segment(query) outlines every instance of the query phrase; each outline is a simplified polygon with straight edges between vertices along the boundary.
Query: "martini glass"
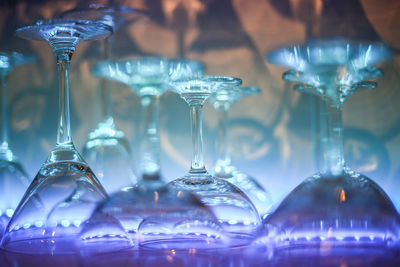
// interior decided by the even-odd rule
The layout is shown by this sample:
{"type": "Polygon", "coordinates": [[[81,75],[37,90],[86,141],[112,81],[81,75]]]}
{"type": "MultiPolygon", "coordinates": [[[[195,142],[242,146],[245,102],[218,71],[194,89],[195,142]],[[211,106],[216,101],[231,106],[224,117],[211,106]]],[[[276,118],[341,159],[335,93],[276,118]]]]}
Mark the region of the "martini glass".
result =
{"type": "Polygon", "coordinates": [[[359,249],[385,249],[392,246],[398,240],[400,221],[394,205],[384,191],[371,179],[346,167],[343,155],[343,130],[341,118],[342,105],[355,91],[376,87],[376,83],[372,80],[382,75],[382,72],[373,65],[387,59],[391,54],[390,50],[382,44],[356,43],[341,39],[312,41],[307,44],[279,50],[270,54],[267,59],[272,63],[292,68],[282,76],[286,80],[296,83],[295,89],[301,92],[311,93],[321,97],[325,104],[327,133],[323,136],[324,166],[320,171],[304,181],[291,192],[265,221],[266,228],[274,229],[274,238],[277,248],[306,249],[307,253],[317,253],[327,255],[333,254],[342,248],[359,249]]]}
{"type": "MultiPolygon", "coordinates": [[[[129,143],[124,133],[116,128],[113,117],[111,92],[112,88],[110,81],[105,79],[101,79],[100,91],[101,95],[101,119],[96,128],[88,134],[88,139],[85,144],[83,150],[83,155],[93,169],[95,173],[109,194],[117,191],[123,187],[136,182],[136,177],[132,165],[132,155],[129,143]]],[[[72,19],[79,19],[95,21],[100,21],[113,27],[115,34],[125,24],[136,23],[147,16],[144,12],[129,7],[113,5],[90,4],[90,5],[73,9],[66,12],[62,15],[63,18],[72,19]]],[[[109,59],[111,56],[112,48],[114,41],[114,34],[105,39],[102,43],[103,59],[109,59]]]]}
{"type": "Polygon", "coordinates": [[[229,110],[234,103],[245,97],[261,93],[260,89],[253,87],[231,87],[224,90],[218,90],[209,97],[208,100],[218,113],[218,129],[217,152],[218,158],[214,170],[214,176],[220,178],[225,179],[239,188],[248,196],[256,208],[261,218],[265,218],[269,214],[272,204],[270,196],[260,184],[253,178],[247,174],[239,171],[236,167],[232,165],[231,159],[228,147],[228,114],[229,110]]]}
{"type": "Polygon", "coordinates": [[[201,78],[183,80],[172,83],[175,89],[188,104],[190,109],[192,129],[192,139],[193,151],[191,167],[188,173],[184,176],[170,182],[168,186],[171,190],[192,192],[198,196],[202,202],[212,210],[225,230],[232,235],[233,245],[237,241],[243,244],[253,237],[257,232],[260,225],[260,218],[254,206],[246,195],[238,188],[226,180],[210,175],[205,168],[203,157],[202,116],[202,108],[207,98],[214,92],[241,85],[242,81],[239,78],[218,76],[206,76],[201,78]]]}
{"type": "Polygon", "coordinates": [[[33,57],[28,57],[16,52],[0,52],[0,75],[1,97],[1,106],[2,110],[0,140],[0,205],[0,230],[2,235],[6,226],[19,202],[30,183],[30,179],[22,165],[15,156],[9,146],[9,137],[8,124],[9,116],[7,100],[7,81],[9,73],[15,68],[33,61],[33,57]]]}
{"type": "Polygon", "coordinates": [[[11,252],[33,254],[70,254],[75,253],[85,244],[93,244],[97,241],[103,241],[109,237],[112,240],[119,239],[121,245],[131,242],[121,228],[111,220],[103,220],[107,225],[97,224],[101,229],[108,231],[106,226],[113,229],[111,237],[107,233],[97,232],[90,235],[92,242],[80,242],[87,240],[81,237],[81,231],[85,237],[85,228],[97,202],[104,200],[107,196],[106,192],[89,167],[76,150],[72,141],[70,126],[69,91],[69,70],[70,60],[77,44],[81,41],[99,39],[103,38],[111,34],[112,28],[105,24],[87,21],[61,19],[40,21],[33,25],[17,29],[16,35],[26,39],[47,41],[53,49],[56,59],[59,76],[60,106],[57,140],[56,145],[32,182],[19,204],[7,227],[2,240],[2,248],[11,252]],[[118,235],[114,234],[118,229],[122,230],[118,235]]]}
{"type": "Polygon", "coordinates": [[[154,198],[154,194],[160,190],[164,185],[160,169],[160,148],[158,128],[158,119],[159,115],[158,110],[159,98],[161,94],[170,88],[169,82],[180,78],[197,76],[203,74],[203,67],[201,63],[184,59],[174,60],[161,57],[142,57],[138,58],[131,58],[116,60],[107,60],[96,65],[93,69],[93,75],[120,82],[130,87],[132,91],[140,96],[143,111],[142,142],[140,162],[141,162],[142,175],[137,184],[124,188],[112,195],[108,201],[102,206],[102,212],[111,214],[120,220],[127,232],[134,238],[136,238],[137,229],[144,218],[148,217],[148,213],[152,210],[151,204],[154,198]]]}

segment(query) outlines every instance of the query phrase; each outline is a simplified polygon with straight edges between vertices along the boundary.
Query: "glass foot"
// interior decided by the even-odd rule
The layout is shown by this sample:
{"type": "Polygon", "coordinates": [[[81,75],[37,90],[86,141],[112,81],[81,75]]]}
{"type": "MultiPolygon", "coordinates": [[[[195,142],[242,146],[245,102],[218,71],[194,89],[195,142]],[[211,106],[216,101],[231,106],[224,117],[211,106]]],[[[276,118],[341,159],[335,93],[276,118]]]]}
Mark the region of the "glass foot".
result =
{"type": "Polygon", "coordinates": [[[85,41],[103,39],[112,33],[112,29],[110,26],[100,23],[82,20],[56,19],[51,20],[45,20],[37,21],[35,25],[28,26],[17,29],[16,34],[19,37],[31,40],[45,40],[49,42],[55,52],[62,50],[69,50],[74,51],[76,45],[81,41],[85,41]]]}
{"type": "Polygon", "coordinates": [[[399,217],[392,202],[382,189],[374,182],[361,174],[346,169],[343,175],[331,177],[317,174],[307,179],[292,191],[279,206],[276,211],[265,220],[266,225],[274,225],[278,230],[273,238],[277,241],[277,247],[301,248],[314,246],[336,248],[356,247],[361,248],[391,247],[398,240],[400,225],[399,217]]]}

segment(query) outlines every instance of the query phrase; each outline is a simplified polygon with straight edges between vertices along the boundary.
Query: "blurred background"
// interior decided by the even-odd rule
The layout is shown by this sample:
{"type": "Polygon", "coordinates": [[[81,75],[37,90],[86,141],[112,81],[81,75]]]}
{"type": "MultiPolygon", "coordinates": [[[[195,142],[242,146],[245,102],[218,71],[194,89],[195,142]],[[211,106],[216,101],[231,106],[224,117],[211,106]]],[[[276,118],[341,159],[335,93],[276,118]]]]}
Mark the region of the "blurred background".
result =
{"type": "MultiPolygon", "coordinates": [[[[340,36],[359,41],[384,41],[396,51],[393,60],[381,66],[385,74],[378,81],[378,89],[354,94],[344,105],[345,157],[350,167],[374,179],[386,192],[400,209],[400,114],[400,63],[398,52],[400,45],[400,2],[396,0],[141,0],[119,1],[35,0],[0,0],[0,50],[12,50],[35,55],[37,62],[14,69],[9,78],[8,102],[10,106],[10,146],[33,178],[55,144],[58,112],[58,85],[55,61],[49,45],[44,42],[20,40],[13,35],[17,27],[37,20],[57,17],[64,11],[89,3],[116,4],[147,10],[152,17],[148,22],[125,26],[116,34],[113,55],[117,57],[145,55],[156,55],[194,59],[204,62],[208,74],[242,77],[245,86],[256,86],[262,90],[261,95],[248,97],[233,106],[230,113],[229,138],[233,161],[239,169],[252,175],[270,192],[275,203],[279,203],[297,184],[317,171],[319,163],[318,142],[318,100],[313,96],[298,93],[280,78],[284,69],[265,63],[265,54],[283,46],[304,42],[311,38],[340,36]]],[[[96,42],[78,44],[71,65],[71,96],[72,128],[75,146],[81,150],[89,132],[100,120],[99,80],[91,75],[90,69],[100,57],[100,44],[96,42]]],[[[162,151],[162,170],[167,181],[185,175],[190,165],[191,153],[190,119],[187,104],[173,93],[166,93],[161,98],[160,130],[162,151]]],[[[137,153],[140,142],[139,134],[141,113],[139,98],[126,87],[115,83],[112,99],[117,127],[126,133],[138,163],[137,153]]],[[[216,113],[210,105],[206,105],[204,113],[205,166],[211,171],[216,159],[216,113]]]]}

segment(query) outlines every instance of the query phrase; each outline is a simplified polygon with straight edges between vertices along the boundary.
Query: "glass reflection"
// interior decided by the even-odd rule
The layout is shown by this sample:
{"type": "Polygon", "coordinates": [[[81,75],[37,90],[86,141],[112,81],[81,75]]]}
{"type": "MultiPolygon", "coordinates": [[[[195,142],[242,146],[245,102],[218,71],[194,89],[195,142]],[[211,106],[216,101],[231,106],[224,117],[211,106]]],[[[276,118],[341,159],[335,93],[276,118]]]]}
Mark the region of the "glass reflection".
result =
{"type": "Polygon", "coordinates": [[[1,98],[0,153],[0,231],[2,235],[19,202],[30,183],[30,179],[22,165],[12,151],[9,145],[9,112],[7,100],[7,81],[9,73],[15,68],[19,66],[33,62],[34,58],[15,52],[0,52],[0,76],[1,98]]]}

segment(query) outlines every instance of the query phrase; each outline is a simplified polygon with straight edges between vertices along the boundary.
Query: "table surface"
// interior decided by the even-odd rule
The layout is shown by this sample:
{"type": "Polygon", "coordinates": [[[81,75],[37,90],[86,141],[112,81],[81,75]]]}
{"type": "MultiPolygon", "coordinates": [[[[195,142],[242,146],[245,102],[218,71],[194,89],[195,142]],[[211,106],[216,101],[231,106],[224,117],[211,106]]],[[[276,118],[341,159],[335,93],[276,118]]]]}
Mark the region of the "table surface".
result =
{"type": "Polygon", "coordinates": [[[184,251],[169,250],[161,251],[136,250],[122,251],[114,253],[91,256],[79,255],[24,255],[1,251],[0,258],[0,266],[10,267],[15,266],[55,266],[59,267],[104,266],[154,266],[161,267],[178,266],[201,267],[225,266],[229,267],[278,266],[384,266],[400,266],[400,251],[342,249],[333,251],[329,248],[324,248],[301,250],[286,250],[272,252],[264,247],[260,248],[245,248],[231,249],[223,251],[213,251],[203,252],[194,250],[184,251]]]}

